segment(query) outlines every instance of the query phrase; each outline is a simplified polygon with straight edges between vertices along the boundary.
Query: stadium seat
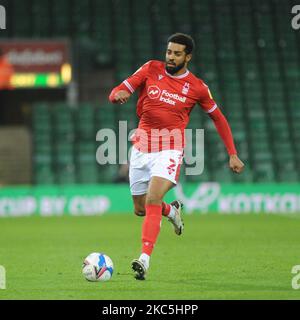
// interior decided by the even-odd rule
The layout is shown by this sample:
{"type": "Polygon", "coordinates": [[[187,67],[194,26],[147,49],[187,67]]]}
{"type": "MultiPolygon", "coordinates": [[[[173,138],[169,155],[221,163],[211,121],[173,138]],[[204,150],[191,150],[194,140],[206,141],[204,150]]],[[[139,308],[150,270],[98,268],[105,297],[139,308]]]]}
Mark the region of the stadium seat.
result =
{"type": "Polygon", "coordinates": [[[260,162],[260,161],[257,163],[255,163],[255,182],[273,182],[275,181],[275,177],[274,168],[272,163],[268,161],[266,162],[260,162]]]}
{"type": "Polygon", "coordinates": [[[68,165],[66,166],[60,167],[56,172],[56,183],[61,184],[73,184],[77,183],[76,175],[75,173],[75,169],[74,165],[68,165]]]}
{"type": "Polygon", "coordinates": [[[233,181],[233,173],[229,171],[228,167],[223,167],[225,168],[216,169],[218,170],[213,170],[211,174],[213,181],[217,181],[221,183],[232,183],[233,181]]]}
{"type": "Polygon", "coordinates": [[[79,183],[83,183],[94,184],[102,181],[102,178],[100,181],[98,178],[99,171],[96,165],[97,164],[89,164],[85,165],[79,165],[78,168],[78,181],[79,183]]]}
{"type": "Polygon", "coordinates": [[[75,129],[80,140],[88,140],[90,141],[95,140],[96,134],[96,130],[94,122],[95,114],[95,108],[91,105],[82,105],[82,104],[78,106],[78,110],[76,110],[76,124],[75,129]]]}
{"type": "Polygon", "coordinates": [[[43,166],[41,167],[36,167],[34,175],[34,183],[37,184],[51,184],[55,183],[55,177],[53,173],[53,169],[49,166],[43,166]]]}
{"type": "Polygon", "coordinates": [[[101,179],[101,181],[105,183],[109,182],[113,182],[116,180],[118,173],[118,165],[116,164],[107,164],[109,165],[105,165],[99,166],[98,164],[98,169],[100,173],[101,179]]]}

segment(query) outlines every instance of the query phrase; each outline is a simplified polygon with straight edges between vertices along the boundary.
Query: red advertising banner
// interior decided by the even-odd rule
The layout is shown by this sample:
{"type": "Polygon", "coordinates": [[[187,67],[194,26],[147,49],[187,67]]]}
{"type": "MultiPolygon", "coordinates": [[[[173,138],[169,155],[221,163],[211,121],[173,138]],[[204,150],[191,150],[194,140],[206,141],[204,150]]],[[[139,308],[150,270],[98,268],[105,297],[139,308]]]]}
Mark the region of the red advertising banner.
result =
{"type": "Polygon", "coordinates": [[[59,41],[25,40],[10,40],[8,41],[0,42],[0,46],[10,63],[13,65],[16,72],[46,73],[47,72],[60,72],[61,66],[65,63],[70,63],[69,48],[69,43],[66,41],[59,41]]]}
{"type": "Polygon", "coordinates": [[[4,40],[0,41],[0,49],[4,54],[8,62],[12,65],[14,72],[11,82],[13,87],[54,87],[66,85],[71,81],[71,77],[72,67],[71,69],[70,45],[67,40],[15,40],[4,40]]]}

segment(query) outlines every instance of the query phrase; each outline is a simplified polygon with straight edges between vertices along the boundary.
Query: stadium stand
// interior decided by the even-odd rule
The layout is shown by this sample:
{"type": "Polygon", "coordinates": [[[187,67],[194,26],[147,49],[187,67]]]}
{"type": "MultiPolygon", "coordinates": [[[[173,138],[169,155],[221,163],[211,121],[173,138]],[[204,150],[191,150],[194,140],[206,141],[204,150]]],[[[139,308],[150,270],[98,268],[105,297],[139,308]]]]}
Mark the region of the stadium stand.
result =
{"type": "MultiPolygon", "coordinates": [[[[116,1],[94,0],[86,1],[32,0],[33,19],[24,19],[19,16],[28,10],[24,1],[11,0],[5,1],[16,23],[0,36],[19,37],[50,37],[65,36],[74,39],[88,39],[93,41],[98,62],[104,66],[113,66],[116,85],[149,59],[164,59],[165,41],[170,34],[178,31],[190,33],[196,41],[196,48],[191,69],[209,85],[215,99],[229,120],[241,159],[247,163],[247,169],[243,175],[236,176],[223,169],[227,164],[226,152],[209,118],[197,107],[192,112],[189,128],[205,128],[205,172],[199,179],[224,182],[297,182],[300,178],[300,81],[300,32],[288,32],[291,27],[290,21],[280,12],[289,12],[294,1],[266,0],[237,1],[217,0],[204,1],[190,0],[156,1],[120,0],[116,1]]],[[[65,104],[51,105],[42,102],[33,107],[32,124],[34,143],[33,165],[36,183],[82,183],[108,181],[114,180],[117,170],[116,166],[101,168],[95,162],[96,143],[95,138],[97,130],[106,127],[118,129],[118,120],[128,120],[130,130],[137,125],[134,100],[120,108],[105,103],[85,103],[72,108],[65,104]]],[[[195,181],[200,177],[186,176],[187,181],[195,181]]]]}

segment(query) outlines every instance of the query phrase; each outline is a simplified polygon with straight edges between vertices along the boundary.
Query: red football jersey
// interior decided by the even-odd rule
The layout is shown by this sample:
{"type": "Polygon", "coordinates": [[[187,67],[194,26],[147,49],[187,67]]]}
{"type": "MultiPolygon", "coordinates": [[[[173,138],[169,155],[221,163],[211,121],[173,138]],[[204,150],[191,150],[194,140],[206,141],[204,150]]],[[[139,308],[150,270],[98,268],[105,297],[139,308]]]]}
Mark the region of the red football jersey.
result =
{"type": "Polygon", "coordinates": [[[133,138],[133,142],[138,149],[144,152],[153,152],[168,149],[173,149],[182,150],[184,146],[184,131],[189,121],[189,115],[196,103],[198,103],[206,113],[211,113],[218,107],[212,97],[207,85],[188,70],[183,74],[179,76],[173,76],[165,70],[165,63],[160,61],[152,60],[145,64],[132,75],[123,82],[129,92],[132,93],[139,89],[139,96],[137,104],[137,115],[140,119],[138,128],[133,138]]]}

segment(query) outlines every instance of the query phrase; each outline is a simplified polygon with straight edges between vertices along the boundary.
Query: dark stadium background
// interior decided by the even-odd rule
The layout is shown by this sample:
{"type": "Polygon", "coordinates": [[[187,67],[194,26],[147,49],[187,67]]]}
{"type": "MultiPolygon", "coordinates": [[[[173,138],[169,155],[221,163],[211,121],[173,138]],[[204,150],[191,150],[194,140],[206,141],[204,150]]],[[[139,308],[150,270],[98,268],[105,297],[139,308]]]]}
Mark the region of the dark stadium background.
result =
{"type": "MultiPolygon", "coordinates": [[[[210,237],[227,245],[256,246],[248,252],[257,252],[269,243],[272,248],[264,248],[259,258],[253,258],[252,271],[263,270],[265,253],[274,269],[274,281],[279,281],[276,290],[290,290],[291,267],[300,263],[296,258],[299,225],[300,197],[300,20],[292,10],[298,1],[290,0],[160,0],[0,0],[6,12],[6,29],[0,29],[0,48],[16,63],[12,87],[8,89],[0,89],[0,217],[8,217],[1,221],[3,239],[13,239],[17,229],[20,234],[8,246],[0,248],[0,264],[12,269],[17,257],[11,254],[31,239],[29,246],[35,253],[35,245],[44,245],[52,252],[51,245],[46,241],[59,241],[67,246],[61,253],[60,264],[64,262],[64,254],[70,252],[69,260],[73,267],[91,251],[106,248],[114,261],[122,258],[116,243],[112,249],[107,242],[97,247],[94,235],[107,239],[104,233],[109,231],[112,239],[117,239],[127,256],[133,255],[123,244],[132,241],[137,249],[139,244],[140,220],[133,216],[126,165],[111,164],[99,165],[96,160],[96,152],[100,142],[95,140],[98,129],[113,128],[118,134],[118,121],[127,120],[128,131],[138,126],[135,111],[136,95],[125,106],[113,105],[108,102],[108,95],[113,88],[150,59],[164,60],[167,37],[174,32],[190,33],[197,44],[189,69],[208,84],[213,96],[229,121],[240,157],[246,166],[242,175],[230,173],[226,150],[209,117],[196,106],[191,114],[189,128],[205,130],[205,168],[202,175],[187,176],[181,171],[181,188],[167,196],[168,201],[176,196],[183,200],[187,215],[187,229],[199,226],[201,243],[213,246],[210,237]],[[34,56],[46,59],[48,50],[57,50],[62,58],[55,67],[38,63],[34,56]],[[135,238],[125,232],[126,240],[121,238],[123,224],[136,225],[135,238]],[[37,216],[100,216],[100,217],[86,217],[42,219],[37,216]],[[277,269],[271,256],[271,250],[286,269],[277,269]],[[74,235],[68,225],[80,222],[83,227],[74,227],[74,235]],[[237,236],[233,241],[222,240],[223,231],[228,237],[237,236]],[[71,240],[78,244],[79,251],[71,249],[71,240]],[[11,219],[10,216],[34,216],[29,219],[25,218],[11,219]],[[231,217],[227,219],[214,213],[225,213],[231,217]],[[253,232],[245,241],[241,240],[248,232],[253,232]],[[210,218],[202,213],[213,213],[210,218]],[[117,218],[120,213],[124,213],[118,222],[117,218]],[[114,235],[112,225],[117,226],[114,235]],[[50,49],[52,43],[57,49],[50,49]]],[[[261,290],[259,279],[256,288],[251,282],[245,290],[261,290]]],[[[262,290],[271,290],[271,283],[265,283],[262,290]]],[[[216,254],[227,251],[216,245],[216,254]]],[[[220,273],[211,269],[214,261],[207,265],[209,272],[220,273]]],[[[208,298],[227,298],[221,293],[208,298]]],[[[20,297],[19,293],[13,292],[8,297],[20,297]]],[[[15,285],[21,288],[22,284],[15,278],[15,285]]],[[[246,297],[238,293],[231,298],[246,297]]],[[[28,270],[32,259],[27,257],[28,270]]],[[[237,249],[231,247],[233,258],[237,249]]],[[[205,262],[211,251],[207,246],[207,253],[205,262]]],[[[240,256],[245,262],[249,256],[240,256]]]]}
{"type": "MultiPolygon", "coordinates": [[[[129,120],[129,128],[135,128],[137,123],[133,98],[128,106],[116,107],[108,104],[107,97],[112,87],[117,84],[150,59],[163,59],[167,36],[176,31],[192,34],[197,44],[191,68],[198,76],[206,81],[218,103],[223,109],[230,122],[240,155],[248,167],[243,175],[235,176],[225,169],[227,158],[223,145],[211,126],[209,119],[196,107],[192,114],[190,128],[206,128],[206,150],[207,160],[201,181],[273,183],[289,182],[299,183],[300,150],[298,141],[300,132],[299,109],[300,94],[299,85],[299,31],[293,30],[291,25],[293,1],[170,1],[111,1],[91,0],[87,1],[23,0],[0,1],[7,11],[7,29],[0,32],[1,41],[15,39],[43,39],[52,40],[64,38],[70,41],[70,57],[72,61],[73,76],[71,85],[52,89],[19,88],[15,90],[1,92],[1,126],[14,127],[15,132],[9,138],[12,150],[2,153],[0,180],[2,185],[65,183],[99,183],[117,180],[118,166],[101,167],[93,160],[96,146],[95,133],[103,127],[117,127],[117,120],[129,120]],[[18,141],[18,130],[25,130],[22,147],[18,141]],[[18,150],[18,158],[14,156],[14,148],[18,150]]],[[[191,176],[186,179],[199,181],[198,177],[191,176]]]]}

